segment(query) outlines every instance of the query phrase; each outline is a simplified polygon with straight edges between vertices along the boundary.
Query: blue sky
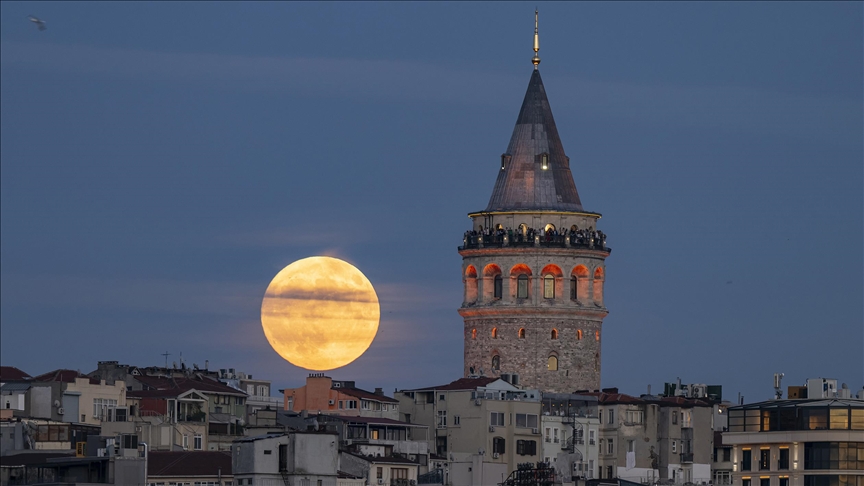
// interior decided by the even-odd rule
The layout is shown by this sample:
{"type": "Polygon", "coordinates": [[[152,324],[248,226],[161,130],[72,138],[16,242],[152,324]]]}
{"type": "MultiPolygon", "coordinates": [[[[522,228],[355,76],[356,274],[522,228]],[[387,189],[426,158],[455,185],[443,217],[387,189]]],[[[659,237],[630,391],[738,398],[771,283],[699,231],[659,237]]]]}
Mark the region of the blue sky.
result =
{"type": "MultiPolygon", "coordinates": [[[[329,375],[388,390],[424,386],[459,378],[462,368],[460,257],[455,250],[469,224],[467,213],[485,208],[530,75],[534,3],[337,3],[1,2],[0,7],[0,351],[2,362],[36,374],[62,367],[91,371],[100,359],[147,365],[163,363],[162,353],[218,368],[231,367],[274,380],[276,387],[297,387],[308,373],[285,362],[269,348],[259,322],[260,301],[271,278],[291,261],[318,254],[338,256],[358,266],[377,288],[383,309],[379,335],[363,358],[329,375]],[[30,13],[47,21],[42,33],[25,18],[30,13]]],[[[787,385],[818,376],[838,378],[854,389],[864,384],[864,203],[862,3],[767,2],[567,3],[540,3],[541,71],[584,208],[604,214],[600,224],[613,251],[608,261],[602,383],[635,395],[667,381],[722,384],[727,398],[742,392],[748,401],[771,397],[773,372],[785,372],[787,385]]]]}

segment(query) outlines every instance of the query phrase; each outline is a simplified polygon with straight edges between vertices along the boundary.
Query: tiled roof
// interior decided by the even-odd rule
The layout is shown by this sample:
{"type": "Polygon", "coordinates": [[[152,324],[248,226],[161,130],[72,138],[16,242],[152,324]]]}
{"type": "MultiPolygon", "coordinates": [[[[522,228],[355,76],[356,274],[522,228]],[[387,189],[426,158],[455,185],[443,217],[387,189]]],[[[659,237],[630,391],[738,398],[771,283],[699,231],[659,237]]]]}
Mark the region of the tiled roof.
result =
{"type": "Polygon", "coordinates": [[[70,458],[75,456],[73,452],[26,452],[22,453],[0,456],[0,465],[5,466],[22,466],[44,464],[50,459],[63,458],[70,458]]]}
{"type": "Polygon", "coordinates": [[[598,398],[598,402],[602,404],[614,404],[618,403],[629,404],[641,404],[646,402],[640,398],[634,397],[629,395],[618,393],[594,392],[581,393],[590,396],[594,396],[598,398]]]}
{"type": "Polygon", "coordinates": [[[232,460],[230,452],[214,451],[152,451],[148,453],[147,476],[163,476],[178,477],[201,476],[212,477],[232,475],[232,460]]]}
{"type": "Polygon", "coordinates": [[[500,378],[488,377],[481,377],[479,378],[461,378],[448,384],[432,387],[420,388],[409,390],[401,390],[404,391],[446,391],[469,390],[475,390],[480,387],[484,387],[493,382],[498,380],[500,378]]]}
{"type": "Polygon", "coordinates": [[[582,206],[570,168],[570,161],[565,155],[563,147],[539,71],[535,69],[532,74],[506,154],[509,158],[504,169],[500,170],[486,211],[539,210],[564,211],[584,211],[582,206]],[[548,170],[541,169],[541,154],[548,154],[548,170]]]}
{"type": "Polygon", "coordinates": [[[21,381],[30,380],[32,377],[25,372],[15,367],[11,366],[0,366],[0,382],[17,381],[21,381]]]}
{"type": "Polygon", "coordinates": [[[597,397],[600,404],[641,404],[650,403],[662,406],[674,406],[688,408],[699,406],[702,407],[711,407],[712,405],[709,401],[705,400],[681,397],[666,397],[648,396],[636,397],[629,395],[620,393],[596,392],[581,392],[582,394],[597,397]]]}
{"type": "Polygon", "coordinates": [[[337,390],[344,394],[363,399],[374,400],[387,403],[398,403],[398,400],[382,395],[375,394],[358,388],[349,388],[341,387],[332,389],[337,390]]]}
{"type": "Polygon", "coordinates": [[[394,455],[382,457],[378,456],[367,456],[360,454],[347,451],[341,451],[341,453],[348,454],[372,463],[407,464],[418,465],[418,463],[400,455],[394,455]]]}
{"type": "Polygon", "coordinates": [[[150,390],[179,390],[183,392],[194,389],[204,393],[213,393],[243,396],[248,396],[246,393],[214,380],[206,379],[171,378],[144,376],[134,376],[133,378],[141,383],[150,390]]]}
{"type": "Polygon", "coordinates": [[[88,379],[91,384],[99,384],[100,380],[95,378],[91,378],[75,370],[65,369],[59,369],[38,376],[32,379],[35,381],[44,382],[57,382],[74,383],[77,378],[83,378],[88,379]]]}

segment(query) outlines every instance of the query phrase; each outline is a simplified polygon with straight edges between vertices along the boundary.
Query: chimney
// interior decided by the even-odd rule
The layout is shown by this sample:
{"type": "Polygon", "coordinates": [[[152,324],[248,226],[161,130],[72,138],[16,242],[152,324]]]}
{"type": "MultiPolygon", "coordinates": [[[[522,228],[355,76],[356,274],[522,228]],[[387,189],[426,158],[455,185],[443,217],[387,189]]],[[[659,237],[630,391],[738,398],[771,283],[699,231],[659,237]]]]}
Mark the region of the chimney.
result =
{"type": "Polygon", "coordinates": [[[377,395],[382,396],[384,395],[383,390],[383,388],[375,388],[374,394],[377,395]]]}

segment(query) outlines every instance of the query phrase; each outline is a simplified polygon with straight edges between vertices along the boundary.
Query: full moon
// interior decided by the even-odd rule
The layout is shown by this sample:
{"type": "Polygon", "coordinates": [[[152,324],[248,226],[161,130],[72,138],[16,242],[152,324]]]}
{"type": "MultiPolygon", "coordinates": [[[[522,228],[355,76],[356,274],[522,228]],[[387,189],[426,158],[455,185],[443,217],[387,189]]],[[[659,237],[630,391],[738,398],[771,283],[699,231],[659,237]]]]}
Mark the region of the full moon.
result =
{"type": "Polygon", "coordinates": [[[266,290],[261,309],[261,320],[264,332],[270,344],[279,355],[294,365],[307,369],[324,371],[347,365],[362,355],[368,348],[376,336],[380,317],[380,309],[377,295],[371,283],[360,270],[345,261],[330,257],[317,256],[299,260],[287,266],[274,277],[266,290]]]}

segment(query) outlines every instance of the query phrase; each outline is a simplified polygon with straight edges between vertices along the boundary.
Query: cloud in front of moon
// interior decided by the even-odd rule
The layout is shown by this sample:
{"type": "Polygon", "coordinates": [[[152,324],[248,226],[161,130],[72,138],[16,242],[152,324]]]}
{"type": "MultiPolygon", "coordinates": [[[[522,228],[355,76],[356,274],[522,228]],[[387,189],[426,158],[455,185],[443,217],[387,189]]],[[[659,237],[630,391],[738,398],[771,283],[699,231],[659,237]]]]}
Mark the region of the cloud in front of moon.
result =
{"type": "Polygon", "coordinates": [[[262,303],[261,318],[263,329],[270,344],[279,355],[296,366],[312,370],[328,370],[347,365],[363,354],[376,337],[380,316],[380,309],[377,295],[370,281],[354,266],[337,258],[317,256],[299,260],[287,266],[276,275],[268,286],[262,303]]]}

